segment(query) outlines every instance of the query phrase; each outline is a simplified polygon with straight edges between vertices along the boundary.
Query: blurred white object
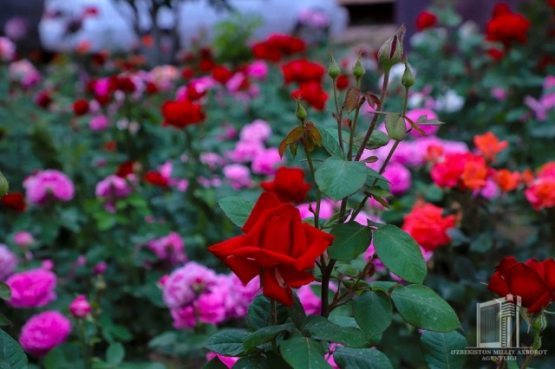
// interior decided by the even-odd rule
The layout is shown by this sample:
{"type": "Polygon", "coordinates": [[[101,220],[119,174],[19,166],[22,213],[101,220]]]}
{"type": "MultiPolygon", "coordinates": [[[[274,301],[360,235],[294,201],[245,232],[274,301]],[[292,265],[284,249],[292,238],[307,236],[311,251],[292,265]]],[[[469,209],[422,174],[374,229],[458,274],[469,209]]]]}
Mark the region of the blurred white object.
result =
{"type": "MultiPolygon", "coordinates": [[[[44,47],[51,50],[60,51],[73,50],[80,47],[91,51],[110,50],[128,50],[138,44],[137,36],[133,30],[132,11],[125,2],[112,0],[46,0],[45,12],[39,26],[40,37],[44,47]],[[97,9],[95,15],[90,9],[97,9]],[[67,32],[73,28],[77,32],[67,32]]],[[[256,39],[264,38],[273,33],[291,33],[299,23],[311,12],[316,12],[329,20],[329,31],[332,36],[338,35],[345,29],[348,20],[347,11],[334,0],[228,0],[229,5],[240,14],[251,14],[260,18],[262,23],[252,36],[256,39]]],[[[227,19],[231,13],[225,10],[218,10],[209,5],[208,0],[197,0],[181,3],[174,12],[166,9],[158,14],[158,23],[161,28],[173,27],[176,21],[174,14],[178,14],[177,27],[181,40],[182,46],[187,47],[195,40],[203,39],[210,40],[213,36],[214,26],[220,21],[227,19]]],[[[150,29],[150,21],[146,4],[138,1],[140,29],[150,29]]]]}
{"type": "Polygon", "coordinates": [[[437,111],[449,113],[453,113],[461,110],[465,102],[464,96],[459,95],[456,91],[449,89],[444,95],[437,98],[435,107],[437,111]]]}

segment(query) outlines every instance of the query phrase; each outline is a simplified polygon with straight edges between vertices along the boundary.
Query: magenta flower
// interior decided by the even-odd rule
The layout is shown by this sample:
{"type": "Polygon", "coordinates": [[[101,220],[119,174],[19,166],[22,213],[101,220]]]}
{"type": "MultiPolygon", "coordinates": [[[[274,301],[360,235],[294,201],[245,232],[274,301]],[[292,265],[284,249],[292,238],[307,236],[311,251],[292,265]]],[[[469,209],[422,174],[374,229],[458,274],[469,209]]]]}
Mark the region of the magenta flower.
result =
{"type": "Polygon", "coordinates": [[[394,163],[387,166],[385,171],[384,171],[383,175],[389,182],[392,195],[402,195],[410,189],[411,185],[411,173],[404,165],[394,163]]]}
{"type": "Polygon", "coordinates": [[[28,320],[22,328],[19,341],[24,350],[31,355],[39,357],[48,353],[49,351],[65,342],[71,331],[71,323],[67,318],[57,311],[47,311],[39,314],[35,315],[28,320]]]}
{"type": "Polygon", "coordinates": [[[6,245],[0,243],[0,281],[4,280],[13,273],[18,263],[16,255],[12,252],[10,250],[6,245]]]}
{"type": "Polygon", "coordinates": [[[10,288],[12,293],[8,304],[16,308],[35,308],[44,306],[56,299],[56,295],[55,290],[57,282],[57,277],[53,272],[42,269],[31,270],[15,274],[8,278],[6,283],[10,288]]]}
{"type": "Polygon", "coordinates": [[[76,318],[84,318],[90,314],[92,310],[90,303],[84,295],[79,295],[70,303],[69,309],[72,315],[76,318]]]}
{"type": "Polygon", "coordinates": [[[165,260],[173,264],[184,263],[187,259],[184,253],[185,244],[183,240],[179,234],[175,232],[172,232],[167,235],[161,238],[155,239],[148,242],[147,247],[161,260],[165,260]]]}
{"type": "Polygon", "coordinates": [[[189,262],[182,267],[176,270],[168,277],[163,286],[163,298],[166,305],[170,308],[175,308],[185,306],[191,304],[197,295],[217,284],[218,279],[214,271],[206,267],[195,262],[189,262]]]}
{"type": "Polygon", "coordinates": [[[249,169],[245,166],[240,164],[231,164],[223,167],[223,172],[224,176],[228,179],[231,185],[235,189],[239,189],[252,186],[252,182],[249,169]]]}
{"type": "Polygon", "coordinates": [[[253,173],[258,174],[267,175],[271,175],[275,174],[277,167],[283,162],[279,154],[278,149],[274,148],[269,148],[259,153],[254,159],[252,163],[252,167],[253,173]]]}
{"type": "Polygon", "coordinates": [[[22,185],[25,187],[27,200],[33,204],[42,205],[46,203],[50,200],[53,200],[66,202],[71,200],[74,196],[74,186],[71,180],[63,173],[57,170],[48,170],[40,171],[26,178],[22,185]]]}

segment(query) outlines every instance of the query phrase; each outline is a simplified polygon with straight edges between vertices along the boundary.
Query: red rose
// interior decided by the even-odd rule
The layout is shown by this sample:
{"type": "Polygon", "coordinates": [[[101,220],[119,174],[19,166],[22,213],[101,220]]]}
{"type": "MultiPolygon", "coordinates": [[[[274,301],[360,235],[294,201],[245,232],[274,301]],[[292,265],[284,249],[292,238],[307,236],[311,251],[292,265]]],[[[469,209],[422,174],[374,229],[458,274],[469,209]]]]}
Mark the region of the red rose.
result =
{"type": "Polygon", "coordinates": [[[281,66],[285,84],[290,84],[288,83],[295,82],[301,84],[307,82],[312,82],[312,81],[320,83],[325,73],[325,68],[321,64],[314,62],[309,61],[305,59],[300,59],[296,60],[293,60],[281,66]]]}
{"type": "Polygon", "coordinates": [[[120,90],[121,91],[127,93],[133,93],[136,89],[136,87],[134,83],[130,77],[126,76],[115,76],[110,79],[110,87],[112,91],[120,90]]]}
{"type": "Polygon", "coordinates": [[[198,100],[205,96],[206,92],[206,90],[203,91],[198,89],[196,85],[194,84],[188,84],[186,88],[186,95],[188,100],[194,101],[198,100]]]}
{"type": "Polygon", "coordinates": [[[166,188],[169,186],[169,182],[167,178],[157,171],[149,171],[145,174],[144,179],[145,181],[150,184],[164,188],[166,188]]]}
{"type": "Polygon", "coordinates": [[[252,46],[252,52],[255,58],[276,62],[278,62],[282,57],[291,55],[302,52],[306,50],[306,43],[301,39],[287,35],[278,34],[274,34],[264,41],[256,43],[252,46]]]}
{"type": "Polygon", "coordinates": [[[522,297],[522,306],[526,307],[530,313],[537,313],[547,306],[553,300],[555,288],[555,262],[552,258],[541,262],[534,259],[530,259],[524,263],[518,262],[513,256],[505,257],[497,267],[495,272],[491,277],[487,287],[493,292],[501,296],[505,296],[509,294],[522,297]]]}
{"type": "Polygon", "coordinates": [[[429,11],[421,11],[423,12],[419,13],[416,19],[416,27],[418,31],[423,31],[427,29],[432,28],[436,26],[438,21],[437,16],[433,13],[429,11]]]}
{"type": "Polygon", "coordinates": [[[187,67],[183,69],[181,74],[183,79],[187,80],[192,78],[194,77],[194,73],[193,69],[187,67]]]}
{"type": "Polygon", "coordinates": [[[229,69],[223,66],[216,66],[212,71],[212,78],[216,81],[224,85],[232,78],[233,74],[229,69]]]}
{"type": "Polygon", "coordinates": [[[293,91],[290,95],[295,99],[302,99],[314,108],[318,110],[323,110],[327,101],[328,97],[327,93],[318,82],[309,82],[307,83],[303,83],[298,89],[293,91]]]}
{"type": "Polygon", "coordinates": [[[164,119],[164,125],[169,125],[177,128],[181,128],[202,122],[205,118],[205,114],[202,110],[202,106],[200,104],[194,103],[188,100],[183,100],[179,101],[168,101],[163,104],[162,108],[162,112],[164,119]]]}
{"type": "Polygon", "coordinates": [[[210,251],[227,265],[241,280],[245,285],[259,274],[264,295],[287,305],[293,304],[291,288],[298,288],[313,281],[314,277],[311,270],[314,266],[316,260],[330,245],[335,237],[301,221],[299,210],[290,204],[280,202],[275,195],[266,192],[261,195],[242,229],[243,234],[209,247],[210,251]]]}
{"type": "Polygon", "coordinates": [[[49,91],[48,90],[44,90],[40,92],[36,95],[35,102],[40,108],[47,109],[53,101],[49,91]]]}
{"type": "Polygon", "coordinates": [[[455,226],[455,215],[443,216],[442,209],[434,205],[426,203],[416,204],[411,212],[405,215],[402,229],[411,235],[421,247],[429,251],[433,251],[438,248],[446,245],[450,243],[451,239],[447,231],[455,226]]]}
{"type": "Polygon", "coordinates": [[[502,42],[507,48],[511,43],[516,42],[526,43],[527,39],[527,33],[530,27],[530,23],[527,18],[520,14],[511,12],[507,5],[499,4],[494,9],[493,16],[486,26],[486,39],[490,41],[502,42]]]}
{"type": "Polygon", "coordinates": [[[263,189],[268,192],[274,193],[281,201],[299,203],[304,201],[311,186],[309,183],[304,182],[304,171],[299,168],[280,167],[277,171],[273,181],[267,181],[260,183],[263,189]]]}
{"type": "Polygon", "coordinates": [[[482,156],[471,153],[449,153],[435,163],[431,170],[431,175],[432,179],[437,186],[445,188],[453,188],[459,186],[464,189],[468,189],[475,190],[483,188],[489,175],[489,169],[485,160],[482,156]]]}
{"type": "Polygon", "coordinates": [[[127,178],[127,176],[128,176],[135,173],[137,168],[140,164],[132,160],[128,160],[120,164],[117,169],[115,174],[119,177],[123,178],[127,178]]]}
{"type": "Polygon", "coordinates": [[[492,59],[496,61],[497,61],[501,60],[504,56],[504,51],[497,48],[489,48],[487,51],[488,56],[492,59]]]}
{"type": "Polygon", "coordinates": [[[72,107],[73,111],[76,116],[81,116],[86,114],[89,110],[89,104],[87,100],[83,99],[79,99],[74,102],[72,107]]]}
{"type": "Polygon", "coordinates": [[[349,77],[346,75],[342,74],[337,77],[335,85],[338,90],[343,90],[349,87],[349,77]]]}
{"type": "Polygon", "coordinates": [[[26,208],[26,204],[25,199],[22,193],[16,192],[12,192],[6,194],[0,198],[0,203],[4,206],[18,212],[24,212],[26,208]]]}

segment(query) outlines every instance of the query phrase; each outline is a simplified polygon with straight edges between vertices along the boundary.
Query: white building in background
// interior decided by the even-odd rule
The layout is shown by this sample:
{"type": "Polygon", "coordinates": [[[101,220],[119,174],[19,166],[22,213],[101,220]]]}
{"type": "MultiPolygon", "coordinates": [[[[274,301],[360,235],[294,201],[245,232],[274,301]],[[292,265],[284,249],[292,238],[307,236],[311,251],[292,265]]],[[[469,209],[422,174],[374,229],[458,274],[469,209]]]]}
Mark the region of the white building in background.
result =
{"type": "MultiPolygon", "coordinates": [[[[45,12],[39,25],[40,38],[44,47],[49,50],[58,51],[72,50],[86,42],[91,51],[107,50],[130,50],[138,41],[132,26],[130,9],[121,2],[118,6],[116,0],[46,0],[45,12]],[[82,17],[87,8],[96,8],[99,14],[82,17]],[[67,32],[73,26],[76,32],[67,32]]],[[[255,31],[254,38],[259,39],[276,32],[291,33],[306,12],[317,11],[329,20],[329,32],[333,36],[342,32],[347,24],[348,18],[347,11],[338,5],[335,0],[228,0],[229,4],[240,14],[254,14],[262,20],[260,27],[255,31]]],[[[210,6],[206,0],[197,0],[184,2],[175,13],[179,15],[178,30],[182,45],[186,47],[201,35],[208,40],[213,36],[214,25],[230,16],[230,12],[217,10],[210,6]]],[[[172,28],[175,21],[174,15],[170,10],[159,14],[158,24],[162,28],[172,28]]],[[[151,28],[146,7],[140,7],[140,23],[143,28],[151,28]]]]}

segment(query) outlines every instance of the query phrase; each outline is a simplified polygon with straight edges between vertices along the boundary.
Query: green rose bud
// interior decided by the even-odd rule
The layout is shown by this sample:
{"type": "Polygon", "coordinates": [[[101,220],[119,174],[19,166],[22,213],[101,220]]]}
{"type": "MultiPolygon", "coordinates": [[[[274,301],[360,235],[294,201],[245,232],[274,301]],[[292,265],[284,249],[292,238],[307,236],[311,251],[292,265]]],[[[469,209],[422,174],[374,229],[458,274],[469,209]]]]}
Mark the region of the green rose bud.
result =
{"type": "Polygon", "coordinates": [[[5,176],[0,171],[0,196],[2,196],[9,192],[9,184],[5,176]]]}
{"type": "Polygon", "coordinates": [[[308,114],[306,110],[303,106],[298,100],[297,102],[296,114],[297,118],[301,121],[303,121],[307,118],[308,114]]]}
{"type": "Polygon", "coordinates": [[[339,76],[341,72],[335,60],[332,58],[330,63],[328,67],[328,74],[331,79],[334,80],[339,76]]]}
{"type": "Polygon", "coordinates": [[[407,89],[414,85],[415,81],[414,75],[408,65],[408,64],[405,63],[405,69],[402,78],[401,82],[403,86],[407,89]]]}
{"type": "Polygon", "coordinates": [[[394,65],[402,61],[404,52],[403,49],[404,35],[406,30],[404,26],[401,26],[394,35],[387,39],[384,43],[380,48],[378,52],[378,60],[379,64],[384,70],[388,70],[394,65]]]}
{"type": "Polygon", "coordinates": [[[359,58],[356,62],[353,68],[353,76],[358,80],[365,74],[365,70],[359,58]]]}

